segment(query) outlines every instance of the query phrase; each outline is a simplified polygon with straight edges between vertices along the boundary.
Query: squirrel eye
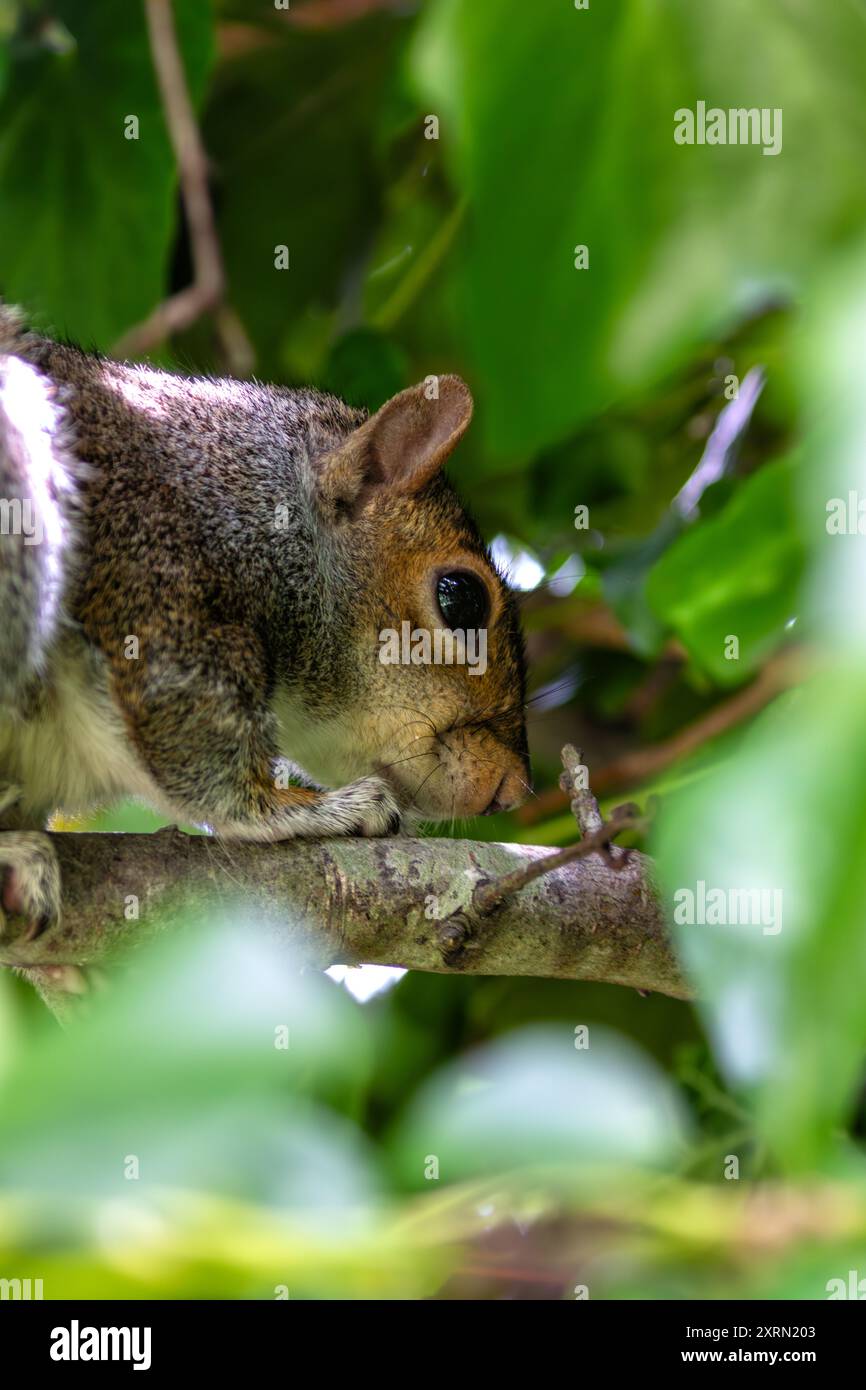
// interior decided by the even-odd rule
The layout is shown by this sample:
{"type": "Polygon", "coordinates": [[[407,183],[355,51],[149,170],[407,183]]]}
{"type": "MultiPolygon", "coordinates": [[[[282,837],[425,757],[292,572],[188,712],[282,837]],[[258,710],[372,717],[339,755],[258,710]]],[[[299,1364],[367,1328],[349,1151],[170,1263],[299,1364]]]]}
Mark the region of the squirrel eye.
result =
{"type": "Polygon", "coordinates": [[[437,601],[444,620],[449,629],[477,629],[484,626],[489,613],[489,600],[485,586],[474,574],[463,572],[444,574],[438,579],[436,590],[437,601]]]}

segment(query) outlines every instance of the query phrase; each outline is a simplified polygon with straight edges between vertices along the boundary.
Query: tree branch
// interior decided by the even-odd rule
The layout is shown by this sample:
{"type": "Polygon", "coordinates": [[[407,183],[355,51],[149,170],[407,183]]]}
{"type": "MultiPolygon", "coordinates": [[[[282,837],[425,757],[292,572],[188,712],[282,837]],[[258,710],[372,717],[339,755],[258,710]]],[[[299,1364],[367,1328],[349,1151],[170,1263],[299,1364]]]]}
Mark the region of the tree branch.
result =
{"type": "MultiPolygon", "coordinates": [[[[59,967],[93,967],[137,950],[169,925],[172,912],[228,904],[249,912],[264,911],[278,923],[280,936],[306,964],[322,969],[332,964],[382,963],[425,971],[606,981],[685,998],[690,992],[669,945],[650,860],[635,851],[614,869],[593,853],[538,876],[501,900],[492,912],[480,912],[473,901],[477,886],[562,853],[542,847],[431,839],[297,841],[265,845],[229,843],[168,828],[151,835],[53,833],[63,879],[64,918],[60,929],[28,943],[11,920],[0,943],[0,965],[42,968],[34,982],[53,1009],[67,986],[59,967]],[[139,918],[124,915],[137,899],[139,918]]],[[[77,970],[70,975],[73,989],[82,985],[77,970]]]]}

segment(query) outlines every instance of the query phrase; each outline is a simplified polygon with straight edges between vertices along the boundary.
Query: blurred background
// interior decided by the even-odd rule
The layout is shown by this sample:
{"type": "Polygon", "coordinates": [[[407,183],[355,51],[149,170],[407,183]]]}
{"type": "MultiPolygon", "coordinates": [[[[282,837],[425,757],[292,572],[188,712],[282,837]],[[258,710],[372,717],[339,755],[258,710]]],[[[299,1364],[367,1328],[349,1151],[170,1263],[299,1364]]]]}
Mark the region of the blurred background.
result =
{"type": "MultiPolygon", "coordinates": [[[[866,9],[860,0],[620,0],[620,4],[475,0],[176,0],[171,9],[203,146],[225,290],[170,336],[140,328],[198,269],[140,0],[0,0],[0,292],[43,329],[100,350],[136,353],[177,369],[319,385],[369,409],[430,373],[460,371],[475,393],[477,417],[449,470],[522,598],[531,669],[530,739],[537,795],[519,812],[462,828],[470,836],[559,846],[576,835],[558,780],[562,743],[579,745],[604,808],[659,796],[649,849],[667,902],[688,885],[782,891],[783,927],[672,926],[701,998],[697,1005],[581,982],[408,975],[368,967],[323,978],[293,971],[242,903],[230,921],[182,922],[66,1036],[19,981],[0,976],[0,1278],[43,1279],[44,1297],[823,1298],[853,1270],[866,1279],[866,987],[866,542],[858,526],[866,433],[866,9]],[[697,105],[782,111],[782,147],[677,145],[674,113],[697,105]]],[[[149,830],[157,818],[130,804],[67,828],[149,830]]]]}

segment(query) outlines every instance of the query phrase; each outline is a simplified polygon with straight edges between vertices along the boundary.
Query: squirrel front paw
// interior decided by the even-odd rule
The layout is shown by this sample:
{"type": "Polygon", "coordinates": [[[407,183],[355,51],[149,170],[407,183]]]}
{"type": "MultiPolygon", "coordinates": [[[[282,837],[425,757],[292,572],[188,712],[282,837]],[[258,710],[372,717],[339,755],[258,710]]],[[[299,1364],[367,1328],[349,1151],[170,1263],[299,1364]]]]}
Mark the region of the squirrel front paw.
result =
{"type": "Polygon", "coordinates": [[[349,784],[341,789],[325,793],[319,806],[324,823],[323,834],[374,837],[397,835],[401,826],[401,809],[393,789],[382,777],[370,776],[349,784]]]}
{"type": "Polygon", "coordinates": [[[24,916],[28,926],[24,940],[33,940],[59,923],[61,904],[60,868],[52,842],[45,833],[29,832],[0,832],[0,936],[5,930],[5,914],[24,916]]]}
{"type": "Polygon", "coordinates": [[[333,790],[321,791],[293,787],[267,792],[270,802],[268,815],[249,814],[242,819],[209,818],[208,823],[221,838],[270,842],[298,838],[325,838],[355,836],[375,837],[396,835],[400,832],[402,813],[395,789],[382,777],[369,776],[333,790]]]}

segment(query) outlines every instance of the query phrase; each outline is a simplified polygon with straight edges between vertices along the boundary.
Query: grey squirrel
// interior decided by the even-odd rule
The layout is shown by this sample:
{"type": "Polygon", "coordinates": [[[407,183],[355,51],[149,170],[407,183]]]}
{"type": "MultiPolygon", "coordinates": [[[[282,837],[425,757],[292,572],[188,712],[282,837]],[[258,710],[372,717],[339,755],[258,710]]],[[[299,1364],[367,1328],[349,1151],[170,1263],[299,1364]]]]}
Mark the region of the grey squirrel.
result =
{"type": "Polygon", "coordinates": [[[470,423],[472,398],[460,378],[444,375],[398,394],[371,417],[322,392],[176,374],[111,360],[26,331],[16,311],[0,304],[0,894],[4,911],[24,914],[31,936],[58,924],[61,907],[59,871],[45,825],[49,813],[136,795],[169,818],[204,824],[220,835],[262,842],[300,836],[387,835],[414,819],[443,820],[514,807],[528,786],[523,645],[515,600],[440,469],[470,423]],[[383,664],[381,634],[410,623],[413,630],[485,630],[487,669],[460,664],[383,664]],[[287,785],[285,758],[309,785],[287,785]]]}

